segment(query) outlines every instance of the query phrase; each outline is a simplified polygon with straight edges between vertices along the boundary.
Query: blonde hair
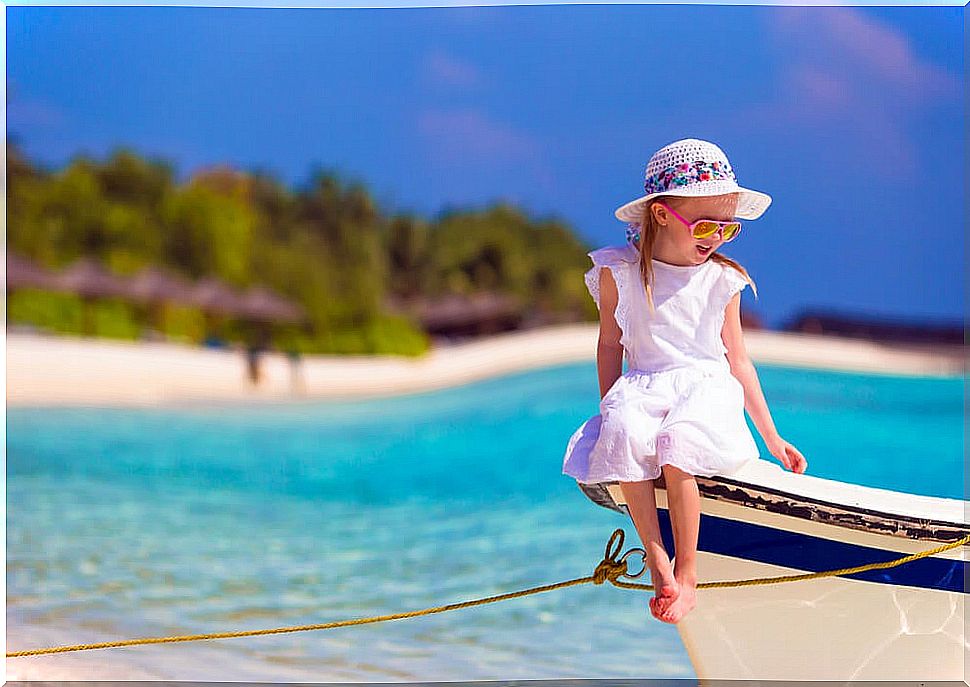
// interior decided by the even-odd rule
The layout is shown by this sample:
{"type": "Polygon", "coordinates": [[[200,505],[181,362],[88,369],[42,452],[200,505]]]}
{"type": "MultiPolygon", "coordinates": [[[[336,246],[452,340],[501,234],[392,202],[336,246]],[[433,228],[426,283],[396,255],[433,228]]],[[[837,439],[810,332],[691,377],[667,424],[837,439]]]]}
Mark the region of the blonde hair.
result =
{"type": "MultiPolygon", "coordinates": [[[[677,209],[683,204],[684,198],[676,196],[658,196],[649,201],[644,207],[641,222],[634,223],[639,230],[639,256],[640,270],[644,284],[651,312],[655,313],[655,307],[653,299],[652,285],[654,278],[652,261],[653,257],[653,248],[658,234],[661,228],[653,215],[652,206],[658,202],[663,202],[677,209]]],[[[752,290],[757,299],[757,287],[745,268],[734,260],[718,252],[713,252],[709,259],[733,268],[739,272],[751,286],[752,290]]]]}

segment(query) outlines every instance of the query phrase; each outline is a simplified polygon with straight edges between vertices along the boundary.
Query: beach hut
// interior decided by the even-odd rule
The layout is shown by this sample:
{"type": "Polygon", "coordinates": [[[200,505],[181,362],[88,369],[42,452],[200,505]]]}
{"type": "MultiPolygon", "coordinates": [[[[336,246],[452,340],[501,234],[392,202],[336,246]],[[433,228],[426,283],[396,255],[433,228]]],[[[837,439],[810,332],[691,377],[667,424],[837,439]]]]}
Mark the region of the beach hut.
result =
{"type": "Polygon", "coordinates": [[[518,329],[524,316],[518,300],[508,295],[488,292],[470,295],[451,295],[436,299],[423,299],[416,302],[411,308],[412,315],[417,318],[423,329],[431,335],[446,336],[477,336],[518,329]]]}
{"type": "Polygon", "coordinates": [[[964,329],[961,322],[943,323],[935,321],[902,320],[898,318],[883,318],[816,310],[802,311],[784,330],[789,331],[865,339],[882,343],[923,344],[944,344],[964,346],[964,329]]]}

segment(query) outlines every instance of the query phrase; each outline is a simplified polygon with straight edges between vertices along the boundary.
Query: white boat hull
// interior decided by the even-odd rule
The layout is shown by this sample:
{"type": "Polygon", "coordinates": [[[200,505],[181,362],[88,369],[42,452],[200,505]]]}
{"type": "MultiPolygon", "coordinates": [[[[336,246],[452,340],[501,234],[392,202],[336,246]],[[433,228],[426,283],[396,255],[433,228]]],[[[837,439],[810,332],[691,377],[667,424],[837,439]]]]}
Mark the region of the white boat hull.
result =
{"type": "MultiPolygon", "coordinates": [[[[698,677],[709,679],[810,680],[906,680],[963,681],[967,649],[964,630],[964,594],[832,577],[789,583],[698,591],[698,606],[678,624],[678,630],[698,677]]],[[[699,579],[739,579],[796,574],[804,571],[700,552],[698,559],[699,579]]]]}
{"type": "MultiPolygon", "coordinates": [[[[698,606],[676,625],[699,679],[811,680],[905,680],[964,681],[970,653],[965,627],[967,545],[891,568],[841,576],[759,585],[698,590],[698,606]]],[[[964,502],[892,492],[785,472],[778,466],[759,459],[729,478],[699,478],[702,516],[697,558],[699,582],[741,580],[825,571],[893,560],[960,539],[968,533],[964,502]]],[[[596,503],[627,513],[618,484],[580,485],[596,503]]],[[[674,551],[665,491],[660,481],[656,492],[662,531],[668,551],[674,551]]]]}

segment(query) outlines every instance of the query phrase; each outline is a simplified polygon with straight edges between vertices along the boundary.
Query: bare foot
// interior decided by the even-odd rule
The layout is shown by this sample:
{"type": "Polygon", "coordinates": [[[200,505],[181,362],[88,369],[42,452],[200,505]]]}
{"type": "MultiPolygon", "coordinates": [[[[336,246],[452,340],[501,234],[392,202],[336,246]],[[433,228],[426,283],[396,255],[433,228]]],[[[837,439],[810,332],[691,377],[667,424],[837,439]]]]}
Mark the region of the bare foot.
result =
{"type": "Polygon", "coordinates": [[[680,586],[673,573],[668,561],[665,566],[661,561],[657,567],[651,567],[651,580],[656,595],[649,600],[649,605],[652,615],[659,620],[662,620],[662,615],[668,610],[670,605],[677,599],[680,592],[680,586]]]}
{"type": "Polygon", "coordinates": [[[660,613],[660,619],[665,622],[676,624],[688,613],[696,606],[696,578],[687,576],[683,576],[676,579],[679,586],[679,593],[676,598],[667,606],[666,610],[660,613]]]}

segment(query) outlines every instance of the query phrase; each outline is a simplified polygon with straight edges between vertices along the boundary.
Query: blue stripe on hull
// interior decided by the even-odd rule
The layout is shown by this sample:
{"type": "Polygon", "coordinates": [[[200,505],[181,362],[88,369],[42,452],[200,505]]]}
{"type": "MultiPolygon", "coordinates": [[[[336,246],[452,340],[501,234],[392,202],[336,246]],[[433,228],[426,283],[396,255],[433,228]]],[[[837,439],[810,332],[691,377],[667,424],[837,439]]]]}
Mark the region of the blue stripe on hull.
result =
{"type": "MultiPolygon", "coordinates": [[[[703,514],[701,518],[698,545],[699,550],[732,557],[812,572],[849,567],[894,560],[906,554],[785,531],[747,522],[703,514]]],[[[964,584],[966,565],[964,561],[928,557],[883,570],[873,570],[840,577],[880,583],[966,593],[964,584]]],[[[662,538],[669,553],[676,555],[668,509],[658,509],[662,538]]],[[[926,549],[935,546],[928,543],[926,549]]]]}

